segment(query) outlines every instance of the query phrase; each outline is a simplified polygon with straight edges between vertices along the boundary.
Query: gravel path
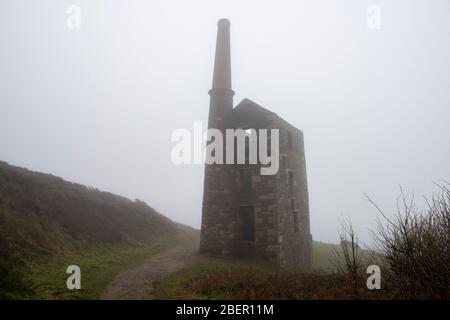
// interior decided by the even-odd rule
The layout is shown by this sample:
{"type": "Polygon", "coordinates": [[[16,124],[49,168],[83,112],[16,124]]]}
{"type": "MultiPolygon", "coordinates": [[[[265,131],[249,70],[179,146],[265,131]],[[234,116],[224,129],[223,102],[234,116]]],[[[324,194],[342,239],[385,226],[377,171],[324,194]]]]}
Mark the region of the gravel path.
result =
{"type": "Polygon", "coordinates": [[[143,264],[137,267],[125,271],[117,275],[113,280],[106,288],[100,298],[104,300],[133,300],[154,299],[153,292],[155,282],[168,274],[188,266],[193,262],[198,250],[198,242],[188,241],[176,247],[151,257],[143,264]]]}

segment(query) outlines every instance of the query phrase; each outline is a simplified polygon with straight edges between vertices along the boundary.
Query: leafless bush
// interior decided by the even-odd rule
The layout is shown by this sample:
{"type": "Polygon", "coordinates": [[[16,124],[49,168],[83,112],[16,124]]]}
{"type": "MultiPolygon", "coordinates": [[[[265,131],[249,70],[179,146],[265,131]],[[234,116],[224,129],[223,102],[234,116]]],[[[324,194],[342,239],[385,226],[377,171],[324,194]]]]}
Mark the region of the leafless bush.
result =
{"type": "Polygon", "coordinates": [[[344,218],[340,220],[341,230],[339,231],[340,243],[340,249],[335,249],[334,252],[335,263],[338,273],[346,275],[354,294],[357,295],[361,278],[361,273],[363,265],[357,234],[349,218],[344,218]]]}
{"type": "Polygon", "coordinates": [[[386,267],[383,271],[383,278],[385,283],[396,292],[396,296],[407,298],[417,298],[421,299],[436,298],[446,299],[450,298],[450,194],[449,183],[438,185],[440,191],[429,200],[427,209],[422,212],[415,207],[414,195],[408,196],[401,188],[401,194],[397,201],[397,209],[395,214],[392,218],[385,215],[368,196],[367,199],[378,209],[382,217],[378,222],[378,227],[373,233],[377,249],[385,263],[386,267]]]}

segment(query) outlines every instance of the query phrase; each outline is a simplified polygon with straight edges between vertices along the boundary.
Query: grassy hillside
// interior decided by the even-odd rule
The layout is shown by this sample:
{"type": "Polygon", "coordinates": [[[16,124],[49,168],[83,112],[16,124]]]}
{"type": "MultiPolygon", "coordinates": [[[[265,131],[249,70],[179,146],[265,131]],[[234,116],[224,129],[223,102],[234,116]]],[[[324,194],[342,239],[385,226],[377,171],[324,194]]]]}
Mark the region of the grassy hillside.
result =
{"type": "Polygon", "coordinates": [[[326,271],[331,271],[335,269],[334,254],[335,251],[341,251],[341,246],[338,244],[326,243],[318,241],[313,241],[313,270],[326,271]]]}
{"type": "Polygon", "coordinates": [[[194,231],[170,220],[141,201],[131,201],[122,197],[78,184],[72,183],[51,175],[34,172],[0,162],[0,275],[0,298],[37,298],[73,297],[73,293],[65,290],[66,268],[68,264],[79,264],[82,268],[83,274],[96,280],[89,282],[92,286],[91,290],[82,290],[75,293],[80,297],[94,297],[105,283],[121,268],[140,261],[145,256],[172,245],[194,231]]]}
{"type": "MultiPolygon", "coordinates": [[[[178,224],[165,217],[141,201],[131,201],[123,197],[72,183],[51,175],[34,172],[0,162],[0,275],[0,299],[11,298],[68,299],[96,299],[115,275],[125,269],[141,263],[150,256],[198,236],[198,231],[178,224]],[[82,290],[69,291],[66,286],[66,267],[73,264],[80,266],[82,273],[82,290]]],[[[226,292],[234,292],[249,296],[257,293],[239,290],[243,279],[250,278],[254,284],[262,286],[264,281],[273,281],[273,266],[262,261],[217,259],[198,255],[193,266],[170,275],[159,287],[159,296],[167,298],[182,297],[196,298],[217,297],[227,298],[226,292]],[[209,279],[218,284],[208,289],[209,279]],[[186,287],[191,282],[197,286],[186,287]]],[[[313,242],[313,266],[315,270],[328,271],[332,269],[333,250],[340,249],[338,245],[313,242]]],[[[242,297],[238,294],[232,297],[242,297]]]]}

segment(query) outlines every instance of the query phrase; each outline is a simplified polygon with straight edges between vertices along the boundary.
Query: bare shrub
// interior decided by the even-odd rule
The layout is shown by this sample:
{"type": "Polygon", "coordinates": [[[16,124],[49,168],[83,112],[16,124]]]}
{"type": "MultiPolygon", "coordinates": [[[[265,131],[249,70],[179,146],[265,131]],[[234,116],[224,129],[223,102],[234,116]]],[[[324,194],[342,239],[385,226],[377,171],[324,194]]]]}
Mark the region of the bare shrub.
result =
{"type": "Polygon", "coordinates": [[[401,188],[401,194],[397,201],[397,210],[393,217],[387,217],[370,198],[366,196],[369,201],[378,209],[382,217],[378,222],[377,230],[373,232],[377,250],[385,265],[383,272],[384,283],[394,290],[396,297],[405,298],[427,299],[431,298],[450,299],[450,268],[450,184],[446,183],[445,185],[438,185],[440,191],[429,199],[427,210],[421,211],[415,207],[414,195],[408,196],[401,188]]]}
{"type": "Polygon", "coordinates": [[[340,219],[341,229],[339,232],[340,242],[340,248],[334,250],[333,254],[334,256],[335,264],[338,274],[345,274],[350,284],[354,295],[357,295],[359,291],[359,284],[362,278],[361,273],[363,266],[363,264],[360,247],[356,231],[355,231],[351,222],[350,218],[344,218],[340,219]]]}

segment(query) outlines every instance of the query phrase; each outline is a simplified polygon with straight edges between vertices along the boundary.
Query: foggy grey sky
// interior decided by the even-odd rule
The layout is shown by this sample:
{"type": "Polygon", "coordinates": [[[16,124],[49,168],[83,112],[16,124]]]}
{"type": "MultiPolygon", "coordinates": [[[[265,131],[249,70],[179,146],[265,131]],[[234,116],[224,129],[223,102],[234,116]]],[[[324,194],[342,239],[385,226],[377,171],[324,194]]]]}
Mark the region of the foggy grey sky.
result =
{"type": "Polygon", "coordinates": [[[275,112],[304,132],[310,200],[311,228],[314,240],[336,241],[338,216],[350,215],[363,240],[368,240],[367,229],[375,226],[376,211],[361,197],[365,191],[387,212],[393,211],[400,185],[416,193],[417,199],[436,190],[431,182],[450,178],[450,2],[443,0],[391,1],[359,0],[343,1],[210,1],[160,0],[111,1],[40,1],[0,0],[0,159],[15,165],[60,176],[65,179],[144,201],[172,219],[199,228],[203,185],[203,165],[176,166],[171,163],[171,132],[179,127],[191,129],[195,120],[207,121],[211,85],[217,20],[224,16],[231,20],[231,43],[233,86],[236,106],[245,96],[275,112]],[[370,3],[381,7],[381,31],[369,30],[366,26],[366,8],[370,3]],[[68,30],[66,9],[71,3],[81,7],[81,30],[68,30]]]}

